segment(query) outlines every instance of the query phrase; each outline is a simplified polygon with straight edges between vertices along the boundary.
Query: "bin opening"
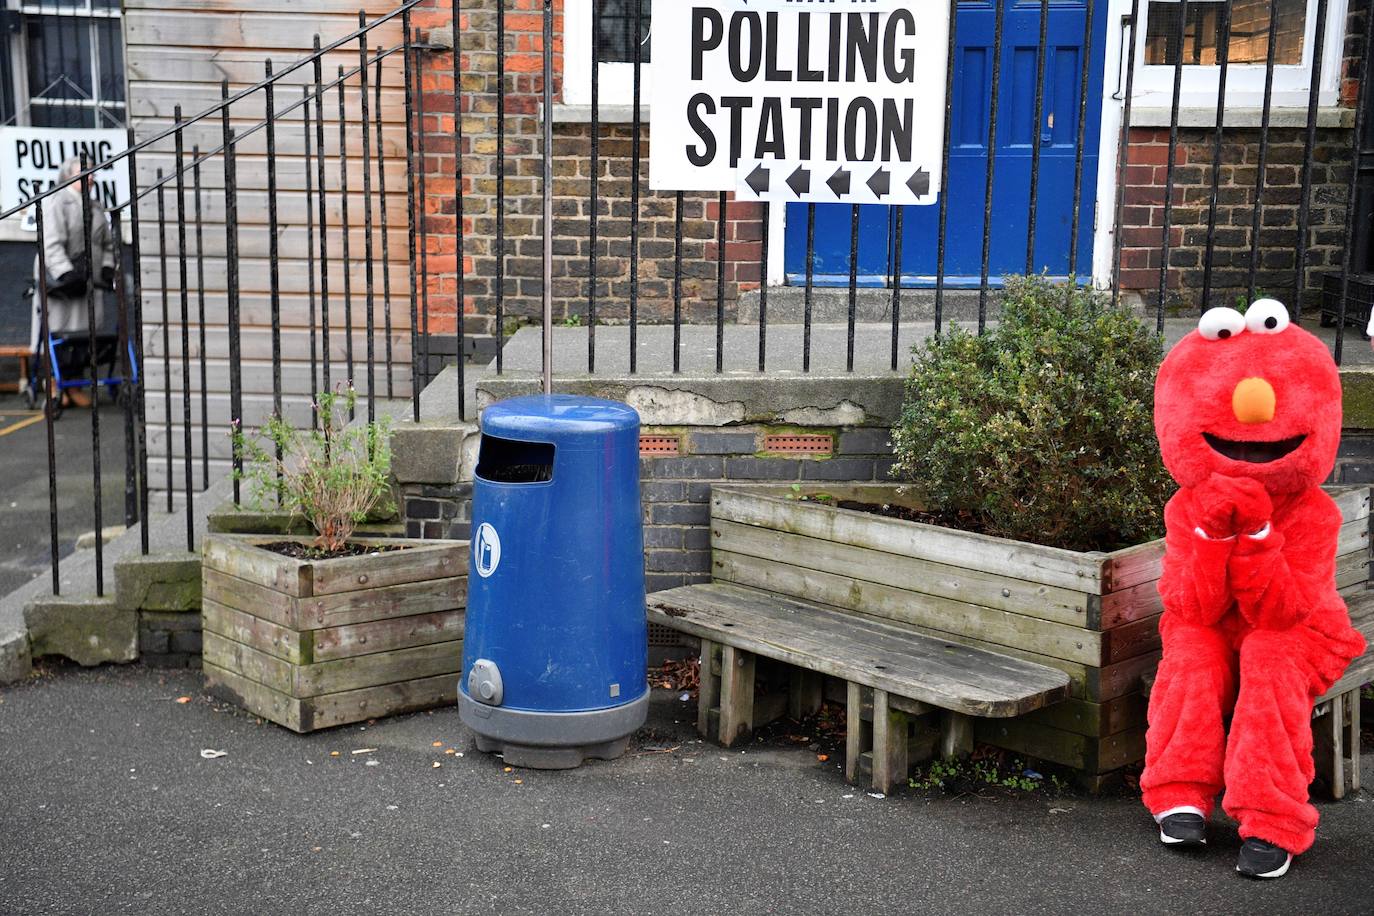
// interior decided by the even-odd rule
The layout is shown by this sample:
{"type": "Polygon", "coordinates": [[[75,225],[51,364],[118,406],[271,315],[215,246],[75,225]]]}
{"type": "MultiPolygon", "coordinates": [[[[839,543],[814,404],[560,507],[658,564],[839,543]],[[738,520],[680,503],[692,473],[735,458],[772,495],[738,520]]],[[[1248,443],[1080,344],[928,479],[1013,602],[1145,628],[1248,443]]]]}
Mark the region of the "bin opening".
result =
{"type": "Polygon", "coordinates": [[[512,440],[484,434],[481,441],[476,475],[485,480],[497,483],[528,483],[544,482],[552,480],[555,449],[554,444],[512,440]]]}

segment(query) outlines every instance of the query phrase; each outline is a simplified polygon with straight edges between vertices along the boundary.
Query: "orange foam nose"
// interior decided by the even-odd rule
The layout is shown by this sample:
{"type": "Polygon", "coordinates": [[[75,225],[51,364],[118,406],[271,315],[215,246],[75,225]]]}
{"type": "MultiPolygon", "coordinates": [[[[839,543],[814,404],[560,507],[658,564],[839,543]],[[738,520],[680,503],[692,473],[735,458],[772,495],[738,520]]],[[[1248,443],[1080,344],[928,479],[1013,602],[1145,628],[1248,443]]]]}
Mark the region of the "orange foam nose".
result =
{"type": "Polygon", "coordinates": [[[1232,405],[1234,414],[1239,422],[1249,424],[1265,423],[1273,420],[1276,412],[1276,395],[1271,384],[1262,378],[1247,378],[1238,383],[1233,392],[1232,405]]]}

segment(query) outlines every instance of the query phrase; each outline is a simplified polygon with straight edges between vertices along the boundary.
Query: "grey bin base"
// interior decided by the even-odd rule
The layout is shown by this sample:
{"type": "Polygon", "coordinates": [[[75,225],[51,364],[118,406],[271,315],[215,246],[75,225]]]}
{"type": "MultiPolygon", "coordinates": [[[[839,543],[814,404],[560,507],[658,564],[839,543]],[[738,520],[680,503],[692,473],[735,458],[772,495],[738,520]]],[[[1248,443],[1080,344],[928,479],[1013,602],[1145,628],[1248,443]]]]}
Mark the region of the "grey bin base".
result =
{"type": "Polygon", "coordinates": [[[476,702],[461,689],[457,692],[461,722],[475,732],[477,750],[487,753],[500,753],[508,765],[534,769],[568,769],[580,766],[587,758],[612,760],[624,753],[629,737],[646,721],[649,699],[648,689],[640,698],[623,705],[602,710],[568,713],[523,711],[490,706],[476,702]]]}

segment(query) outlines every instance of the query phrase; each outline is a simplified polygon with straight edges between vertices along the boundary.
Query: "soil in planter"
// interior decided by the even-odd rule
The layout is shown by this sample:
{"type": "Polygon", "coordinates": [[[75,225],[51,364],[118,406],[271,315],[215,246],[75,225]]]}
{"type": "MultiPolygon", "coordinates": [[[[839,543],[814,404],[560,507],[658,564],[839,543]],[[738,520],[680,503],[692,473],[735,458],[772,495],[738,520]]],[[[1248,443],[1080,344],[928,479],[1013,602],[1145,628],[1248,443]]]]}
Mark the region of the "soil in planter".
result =
{"type": "Polygon", "coordinates": [[[330,551],[323,548],[294,541],[281,541],[257,545],[262,549],[295,559],[315,561],[361,556],[407,549],[406,545],[371,545],[348,543],[341,549],[330,551]]]}
{"type": "Polygon", "coordinates": [[[880,504],[863,502],[852,500],[839,500],[826,496],[801,496],[798,501],[809,502],[901,520],[929,524],[964,531],[983,534],[990,533],[969,513],[938,513],[897,504],[880,504]]]}

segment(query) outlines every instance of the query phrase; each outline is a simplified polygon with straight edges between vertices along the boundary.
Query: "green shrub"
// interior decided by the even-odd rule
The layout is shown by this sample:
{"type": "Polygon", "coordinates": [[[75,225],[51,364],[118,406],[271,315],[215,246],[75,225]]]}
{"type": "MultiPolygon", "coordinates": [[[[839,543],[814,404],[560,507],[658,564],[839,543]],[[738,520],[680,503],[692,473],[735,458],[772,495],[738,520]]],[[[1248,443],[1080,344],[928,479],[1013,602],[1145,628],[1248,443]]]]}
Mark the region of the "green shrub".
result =
{"type": "Polygon", "coordinates": [[[1125,308],[1113,308],[1108,297],[1095,291],[1055,285],[1041,276],[1008,278],[1000,323],[982,338],[957,329],[917,347],[901,420],[892,437],[898,461],[893,476],[909,481],[943,521],[1001,536],[1077,550],[1110,550],[1151,540],[1162,534],[1162,509],[1173,487],[1159,455],[1152,424],[1153,386],[1162,351],[1160,340],[1125,308]]]}

